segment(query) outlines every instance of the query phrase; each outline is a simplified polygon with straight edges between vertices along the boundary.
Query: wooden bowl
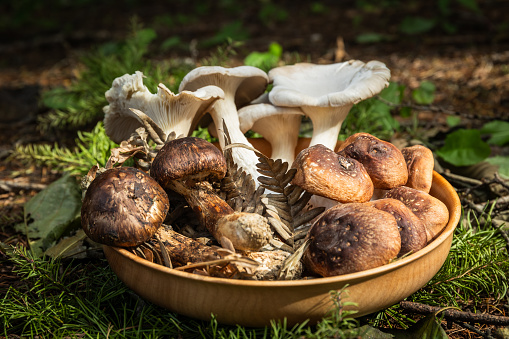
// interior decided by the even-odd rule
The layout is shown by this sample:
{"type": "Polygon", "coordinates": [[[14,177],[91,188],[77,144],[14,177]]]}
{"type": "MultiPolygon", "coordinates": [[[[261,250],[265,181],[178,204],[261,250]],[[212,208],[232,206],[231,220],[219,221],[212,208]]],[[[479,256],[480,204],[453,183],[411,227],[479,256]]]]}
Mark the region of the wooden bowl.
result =
{"type": "MultiPolygon", "coordinates": [[[[176,313],[203,320],[210,320],[213,313],[219,322],[225,324],[259,327],[269,325],[272,319],[286,319],[289,326],[309,319],[311,324],[315,323],[325,316],[334,306],[329,291],[340,290],[348,284],[342,298],[342,302],[354,302],[357,306],[345,308],[357,310],[356,317],[375,312],[388,307],[404,299],[425,285],[438,271],[446,259],[449,252],[454,231],[459,221],[461,208],[458,196],[454,189],[442,176],[434,172],[430,194],[444,202],[449,209],[450,217],[448,224],[439,236],[423,249],[393,263],[365,271],[333,277],[288,281],[251,281],[206,277],[185,272],[173,270],[138,257],[124,249],[104,246],[104,251],[111,268],[125,284],[143,298],[176,313]]],[[[252,144],[266,154],[270,156],[270,150],[264,140],[257,140],[252,144]]],[[[299,148],[305,147],[310,140],[304,140],[299,148]]]]}

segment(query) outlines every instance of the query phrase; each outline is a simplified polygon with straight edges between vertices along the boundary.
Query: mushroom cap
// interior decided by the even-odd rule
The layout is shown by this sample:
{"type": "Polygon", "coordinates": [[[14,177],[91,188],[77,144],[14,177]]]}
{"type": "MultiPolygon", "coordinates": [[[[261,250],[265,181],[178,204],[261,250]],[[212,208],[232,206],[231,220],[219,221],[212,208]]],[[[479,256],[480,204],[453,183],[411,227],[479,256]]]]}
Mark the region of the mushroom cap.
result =
{"type": "Polygon", "coordinates": [[[408,171],[408,179],[405,185],[406,186],[417,189],[424,192],[429,193],[432,185],[433,172],[434,166],[434,159],[432,151],[428,148],[422,145],[413,145],[415,146],[406,147],[401,150],[406,162],[408,171]]]}
{"type": "Polygon", "coordinates": [[[416,252],[425,247],[427,243],[427,239],[426,228],[422,222],[405,204],[398,200],[389,198],[386,198],[373,201],[366,203],[380,210],[390,213],[396,220],[401,238],[401,249],[398,256],[400,256],[410,252],[416,252]]]}
{"type": "Polygon", "coordinates": [[[185,137],[166,142],[153,160],[150,173],[151,175],[163,188],[168,189],[172,181],[183,181],[196,182],[208,180],[216,181],[221,179],[225,176],[227,169],[226,161],[219,149],[209,142],[203,139],[195,137],[185,137]]]}
{"type": "Polygon", "coordinates": [[[365,204],[357,203],[337,205],[324,212],[311,227],[307,236],[311,243],[304,254],[305,265],[314,272],[325,277],[352,273],[373,268],[386,264],[399,253],[401,245],[400,235],[395,218],[390,214],[365,204]]]}
{"type": "Polygon", "coordinates": [[[371,61],[367,63],[357,60],[351,60],[346,62],[326,65],[319,65],[308,63],[298,63],[293,65],[278,67],[269,71],[268,75],[274,86],[269,95],[269,99],[274,105],[292,107],[312,106],[325,107],[352,105],[377,94],[388,85],[390,70],[382,63],[378,61],[371,61]]]}
{"type": "Polygon", "coordinates": [[[143,73],[138,71],[132,75],[126,74],[113,80],[112,87],[104,94],[109,104],[103,108],[105,115],[104,122],[106,134],[116,143],[126,140],[137,128],[145,126],[144,121],[148,121],[151,125],[155,125],[164,142],[169,134],[174,131],[179,135],[187,136],[190,132],[193,121],[204,115],[206,110],[217,100],[224,97],[224,92],[217,86],[206,86],[202,88],[198,88],[194,91],[184,91],[177,94],[172,93],[164,84],[159,84],[157,94],[152,94],[143,83],[143,73]]]}
{"type": "Polygon", "coordinates": [[[234,99],[236,107],[241,107],[249,103],[254,99],[260,96],[265,90],[268,83],[268,77],[266,73],[260,69],[250,66],[242,66],[230,68],[226,68],[219,66],[202,66],[192,70],[183,78],[179,87],[179,92],[185,90],[189,90],[193,91],[204,86],[210,85],[214,85],[223,89],[226,95],[234,95],[234,99]]]}
{"type": "Polygon", "coordinates": [[[380,189],[389,189],[406,184],[408,177],[408,172],[405,160],[401,152],[397,147],[390,143],[379,139],[367,133],[356,133],[346,139],[337,152],[344,156],[355,159],[363,164],[372,180],[375,188],[380,189]]]}
{"type": "Polygon", "coordinates": [[[373,184],[363,165],[355,159],[348,158],[336,153],[323,145],[319,144],[306,148],[300,152],[293,163],[292,167],[297,169],[296,173],[292,181],[292,183],[311,193],[338,201],[343,203],[352,202],[364,202],[369,201],[373,193],[373,184]]]}
{"type": "Polygon", "coordinates": [[[436,237],[443,229],[447,224],[449,220],[449,212],[446,205],[443,202],[427,193],[416,189],[405,186],[401,186],[392,189],[386,192],[384,197],[396,199],[402,201],[423,223],[429,233],[428,236],[428,241],[429,241],[436,237]]]}
{"type": "Polygon", "coordinates": [[[224,216],[218,220],[216,227],[216,239],[223,236],[229,239],[233,244],[236,249],[244,251],[259,251],[263,246],[267,245],[272,238],[272,234],[270,226],[266,218],[260,214],[243,212],[235,212],[224,216]]]}
{"type": "Polygon", "coordinates": [[[139,245],[154,235],[164,220],[169,208],[169,201],[166,193],[156,181],[144,172],[132,167],[116,167],[99,174],[91,183],[86,192],[81,210],[81,226],[90,239],[98,243],[114,246],[126,247],[139,245]]]}

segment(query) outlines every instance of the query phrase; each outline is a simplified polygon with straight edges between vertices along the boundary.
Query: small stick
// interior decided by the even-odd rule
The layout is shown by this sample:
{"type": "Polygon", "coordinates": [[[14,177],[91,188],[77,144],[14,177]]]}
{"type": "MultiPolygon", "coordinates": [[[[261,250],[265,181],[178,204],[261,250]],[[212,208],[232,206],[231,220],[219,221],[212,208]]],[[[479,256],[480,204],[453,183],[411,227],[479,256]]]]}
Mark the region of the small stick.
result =
{"type": "Polygon", "coordinates": [[[10,192],[14,190],[33,190],[40,191],[46,188],[47,186],[48,185],[37,183],[32,183],[28,182],[28,183],[14,181],[12,180],[0,180],[0,189],[4,190],[5,191],[10,192]]]}
{"type": "Polygon", "coordinates": [[[439,312],[443,314],[445,319],[453,321],[471,322],[472,323],[489,324],[497,326],[509,326],[509,317],[475,313],[461,311],[450,309],[443,310],[443,307],[432,306],[424,304],[407,301],[401,301],[400,306],[404,309],[414,313],[426,314],[439,312]]]}

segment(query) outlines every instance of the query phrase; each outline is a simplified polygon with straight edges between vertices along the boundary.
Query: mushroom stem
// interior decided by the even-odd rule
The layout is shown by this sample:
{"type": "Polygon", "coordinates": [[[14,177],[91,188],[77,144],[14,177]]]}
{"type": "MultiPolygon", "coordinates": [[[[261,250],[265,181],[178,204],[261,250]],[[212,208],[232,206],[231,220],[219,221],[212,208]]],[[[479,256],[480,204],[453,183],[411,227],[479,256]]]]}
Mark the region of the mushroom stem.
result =
{"type": "Polygon", "coordinates": [[[333,107],[331,112],[331,107],[316,107],[310,108],[305,106],[301,107],[305,114],[309,116],[313,125],[313,134],[309,146],[313,146],[318,144],[322,144],[332,150],[335,150],[340,130],[343,122],[346,118],[353,105],[348,105],[344,106],[333,107]]]}
{"type": "MultiPolygon", "coordinates": [[[[231,143],[240,143],[248,146],[253,147],[241,130],[236,106],[234,101],[233,94],[225,96],[224,100],[220,100],[215,103],[210,113],[215,124],[221,149],[224,149],[225,145],[225,140],[224,131],[222,130],[223,122],[228,130],[229,136],[231,143]]],[[[260,174],[257,171],[258,156],[253,151],[240,147],[236,147],[232,149],[232,156],[235,163],[254,179],[257,186],[259,185],[257,179],[260,174]]],[[[231,91],[225,91],[225,94],[233,92],[231,91]]]]}

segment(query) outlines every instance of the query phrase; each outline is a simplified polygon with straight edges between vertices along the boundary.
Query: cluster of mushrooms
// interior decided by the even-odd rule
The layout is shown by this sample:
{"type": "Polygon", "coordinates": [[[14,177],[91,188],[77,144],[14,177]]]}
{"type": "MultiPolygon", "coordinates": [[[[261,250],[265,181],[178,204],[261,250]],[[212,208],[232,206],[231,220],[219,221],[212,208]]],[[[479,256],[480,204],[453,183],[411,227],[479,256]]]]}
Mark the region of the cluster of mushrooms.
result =
{"type": "Polygon", "coordinates": [[[398,149],[392,144],[365,133],[354,134],[337,147],[338,134],[343,121],[354,104],[377,94],[388,85],[390,71],[379,61],[364,62],[355,60],[331,65],[299,64],[274,68],[268,74],[255,67],[198,67],[184,77],[176,95],[161,83],[155,95],[144,85],[142,72],[116,78],[106,94],[109,105],[104,108],[106,134],[121,146],[113,151],[106,168],[93,168],[87,177],[82,209],[82,226],[89,238],[101,244],[126,248],[147,259],[179,270],[224,277],[254,279],[293,279],[316,276],[333,276],[361,271],[386,264],[404,255],[419,251],[438,235],[448,222],[448,209],[441,201],[430,195],[434,162],[431,150],[419,145],[398,149]],[[180,199],[197,220],[198,227],[205,229],[212,241],[177,232],[178,208],[170,208],[180,199]],[[309,144],[299,153],[299,128],[303,116],[309,117],[313,125],[313,135],[309,144]],[[270,145],[270,155],[261,154],[244,135],[249,129],[261,134],[270,145]],[[204,121],[219,141],[218,146],[190,135],[204,121]],[[135,167],[121,166],[129,158],[135,159],[135,167]]]}

